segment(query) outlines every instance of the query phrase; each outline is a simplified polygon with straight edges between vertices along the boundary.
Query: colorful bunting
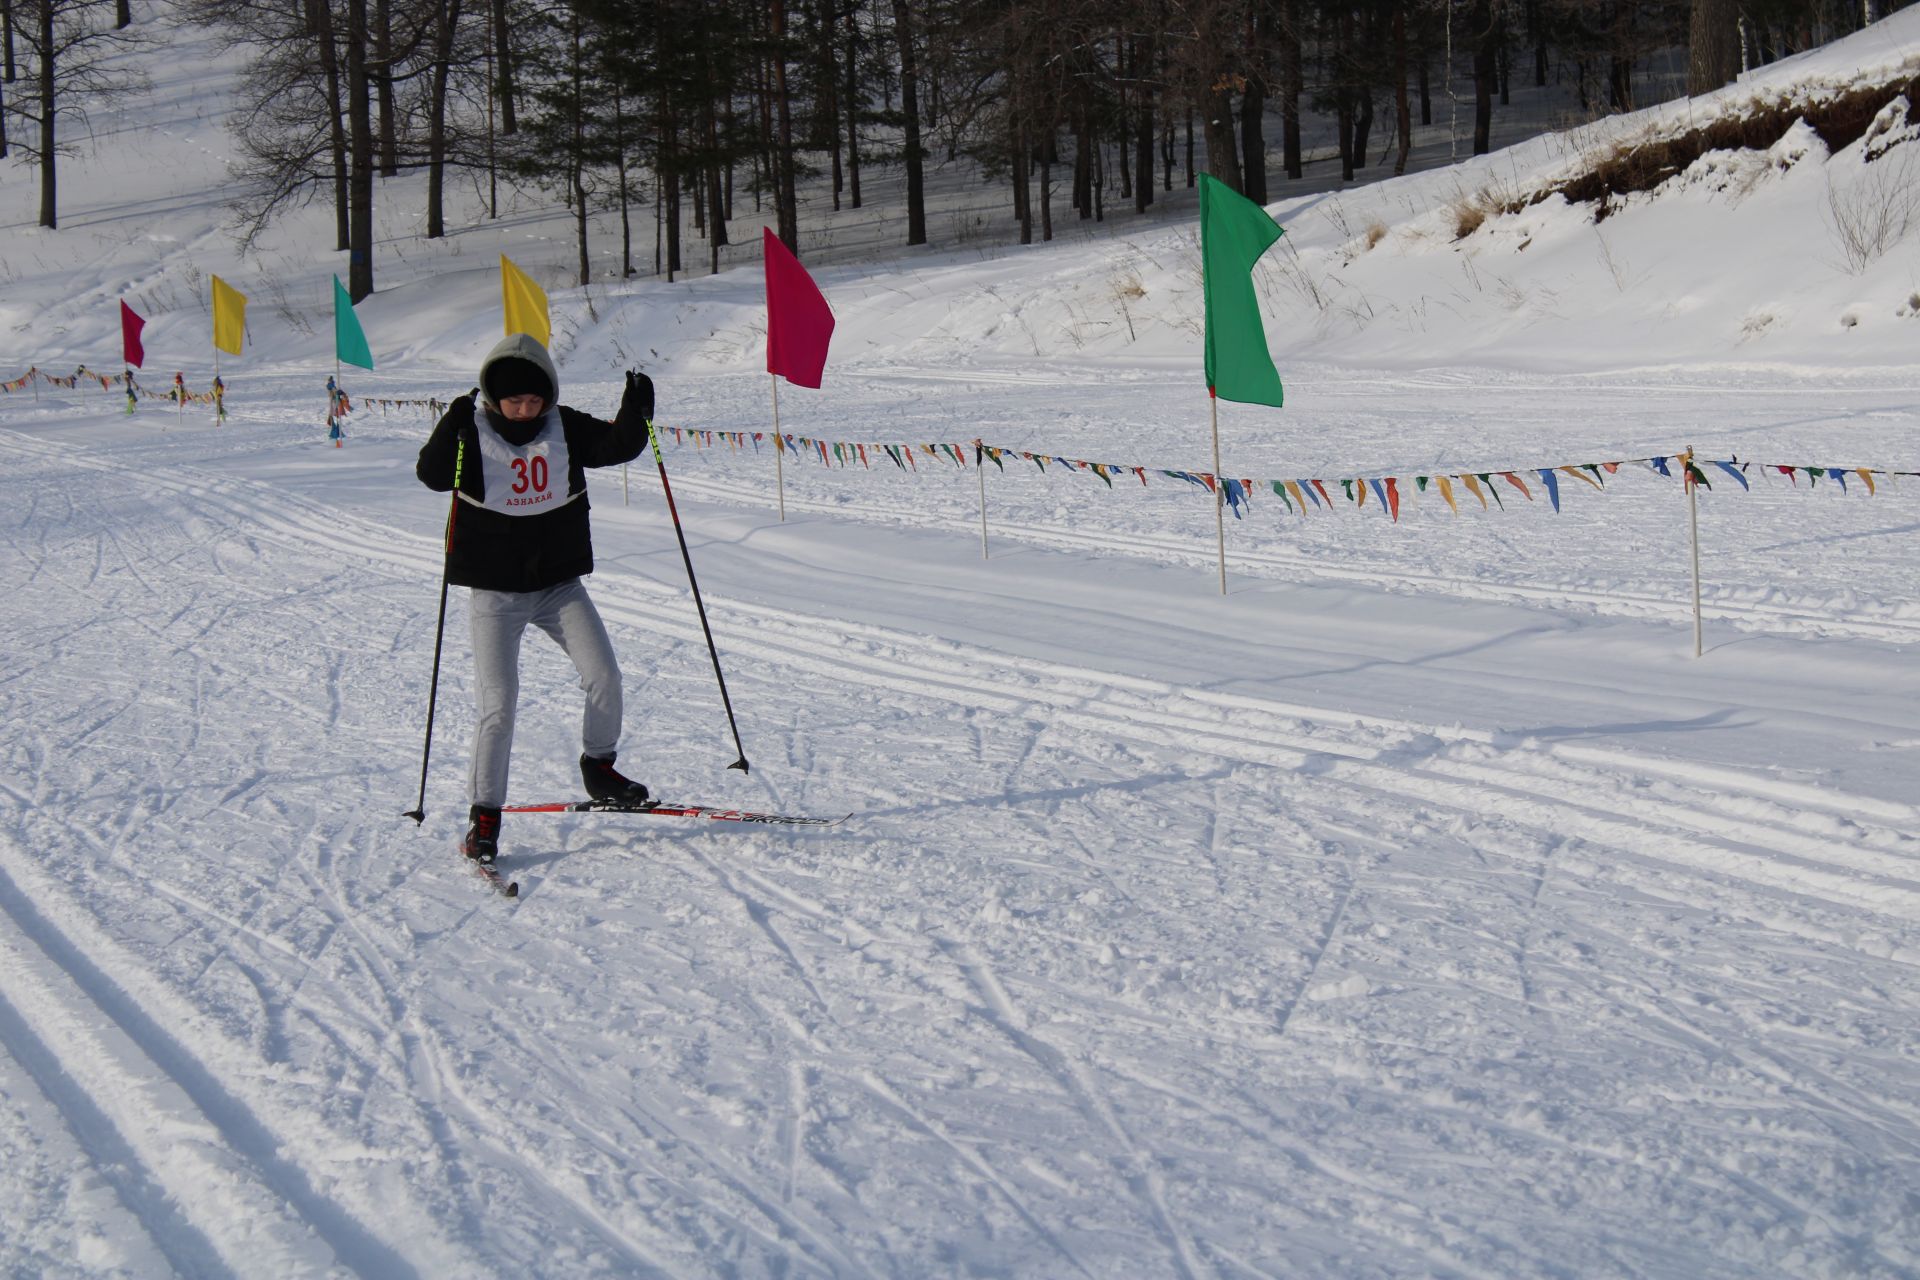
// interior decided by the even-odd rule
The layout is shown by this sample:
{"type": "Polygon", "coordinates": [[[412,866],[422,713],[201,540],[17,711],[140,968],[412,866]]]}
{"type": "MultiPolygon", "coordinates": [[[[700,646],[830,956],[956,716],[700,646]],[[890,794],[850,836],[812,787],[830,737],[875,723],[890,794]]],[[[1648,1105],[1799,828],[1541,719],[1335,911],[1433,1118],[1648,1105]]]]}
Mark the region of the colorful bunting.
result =
{"type": "MultiPolygon", "coordinates": [[[[1493,479],[1499,477],[1532,501],[1532,490],[1518,472],[1533,470],[1556,514],[1563,509],[1560,474],[1578,479],[1598,493],[1606,492],[1602,476],[1617,474],[1621,466],[1638,465],[1667,478],[1675,478],[1674,461],[1688,485],[1711,490],[1704,467],[1716,468],[1751,492],[1750,473],[1783,478],[1795,489],[1803,471],[1814,488],[1820,479],[1831,479],[1846,493],[1849,476],[1860,481],[1868,496],[1878,495],[1879,481],[1920,472],[1885,468],[1747,462],[1737,458],[1703,459],[1685,453],[1525,468],[1412,476],[1417,493],[1433,485],[1456,518],[1461,511],[1453,488],[1457,481],[1489,511],[1489,497],[1503,507],[1493,479]]],[[[960,468],[990,462],[1003,473],[1008,455],[1031,461],[1043,475],[1053,466],[1092,475],[1112,490],[1115,475],[1130,471],[1146,487],[1149,468],[1142,465],[1080,459],[996,446],[977,439],[963,445],[943,441],[908,443],[834,441],[774,432],[772,439],[776,450],[813,453],[823,465],[871,469],[870,449],[886,456],[902,471],[918,471],[917,452],[960,468]]],[[[1279,496],[1289,514],[1308,515],[1313,509],[1336,510],[1324,479],[1284,477],[1279,479],[1219,478],[1209,473],[1162,469],[1158,474],[1222,495],[1239,519],[1257,487],[1279,496]]],[[[224,416],[225,385],[217,376],[208,392],[193,392],[178,372],[166,393],[140,387],[130,372],[107,375],[80,365],[72,375],[53,375],[34,366],[15,378],[0,381],[0,393],[18,393],[37,383],[70,390],[85,382],[126,387],[130,403],[135,396],[177,403],[214,403],[224,416]]],[[[1371,495],[1395,524],[1402,513],[1402,476],[1382,475],[1335,478],[1347,500],[1363,510],[1371,495]]],[[[759,449],[767,433],[718,431],[661,425],[663,436],[704,449],[724,445],[736,451],[759,449]]],[[[362,404],[383,410],[419,408],[438,416],[449,407],[450,399],[362,397],[362,404]]],[[[329,379],[329,426],[343,422],[352,407],[344,392],[329,379]]]]}
{"type": "Polygon", "coordinates": [[[1539,468],[1537,473],[1549,495],[1552,507],[1556,514],[1560,512],[1560,501],[1559,490],[1556,476],[1553,470],[1549,468],[1539,468]]]}

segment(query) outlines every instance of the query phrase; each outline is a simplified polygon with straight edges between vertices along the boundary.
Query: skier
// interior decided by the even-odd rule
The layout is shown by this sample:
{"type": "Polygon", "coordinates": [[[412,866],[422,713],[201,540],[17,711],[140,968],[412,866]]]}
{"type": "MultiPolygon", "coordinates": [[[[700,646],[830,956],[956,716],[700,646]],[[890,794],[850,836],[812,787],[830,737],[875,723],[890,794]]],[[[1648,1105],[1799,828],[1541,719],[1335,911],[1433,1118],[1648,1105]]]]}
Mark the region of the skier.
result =
{"type": "Polygon", "coordinates": [[[616,465],[634,459],[647,444],[655,393],[646,374],[628,370],[621,405],[612,424],[558,403],[558,374],[542,343],[518,333],[497,344],[482,363],[477,391],[453,401],[420,452],[416,474],[433,491],[459,490],[448,527],[447,582],[470,588],[470,629],[476,669],[477,724],[470,770],[470,825],[461,848],[468,857],[490,865],[496,856],[516,712],[521,638],[530,623],[548,634],[572,660],[586,694],[580,770],[589,797],[635,805],[647,803],[649,791],[614,768],[623,719],[621,676],[607,631],[581,579],[593,569],[584,468],[616,465]]]}

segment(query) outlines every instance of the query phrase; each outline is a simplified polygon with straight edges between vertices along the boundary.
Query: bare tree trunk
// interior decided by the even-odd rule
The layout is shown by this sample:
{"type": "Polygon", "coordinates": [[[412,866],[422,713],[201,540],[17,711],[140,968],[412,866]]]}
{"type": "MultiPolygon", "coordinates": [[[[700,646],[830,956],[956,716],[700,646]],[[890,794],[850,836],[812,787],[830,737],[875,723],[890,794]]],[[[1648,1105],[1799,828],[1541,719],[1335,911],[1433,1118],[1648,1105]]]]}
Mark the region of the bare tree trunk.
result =
{"type": "Polygon", "coordinates": [[[584,183],[584,161],[576,155],[569,163],[572,195],[576,226],[578,282],[584,288],[590,281],[590,265],[588,239],[589,231],[587,193],[584,183]]]}
{"type": "Polygon", "coordinates": [[[1490,136],[1498,26],[1489,0],[1476,0],[1472,21],[1476,36],[1473,58],[1473,68],[1475,92],[1475,108],[1473,154],[1482,155],[1490,152],[1490,136]]]}
{"type": "Polygon", "coordinates": [[[1394,11],[1392,25],[1397,144],[1394,174],[1399,177],[1405,173],[1410,155],[1412,126],[1407,81],[1407,43],[1404,5],[1397,5],[1394,11]]]}
{"type": "Polygon", "coordinates": [[[850,7],[847,16],[848,40],[846,58],[846,109],[849,204],[854,210],[862,207],[860,175],[858,114],[859,98],[857,57],[859,38],[856,8],[850,7]]]}
{"type": "Polygon", "coordinates": [[[1267,97],[1268,51],[1268,26],[1256,6],[1249,9],[1245,30],[1245,55],[1249,63],[1240,111],[1240,136],[1244,186],[1242,192],[1255,202],[1263,205],[1268,202],[1266,174],[1266,148],[1263,126],[1263,119],[1267,97]]]}
{"type": "Polygon", "coordinates": [[[753,99],[758,105],[758,127],[753,155],[755,169],[754,194],[755,213],[763,211],[763,193],[775,185],[773,176],[777,168],[774,157],[774,137],[772,95],[769,62],[763,58],[754,58],[754,74],[753,99]]]}
{"type": "Polygon", "coordinates": [[[584,63],[583,21],[577,9],[573,13],[571,29],[571,93],[567,102],[571,117],[571,137],[567,164],[570,183],[570,202],[574,210],[576,225],[578,284],[583,288],[590,283],[588,195],[584,179],[586,164],[585,143],[587,103],[584,63]]]}
{"type": "Polygon", "coordinates": [[[37,46],[40,140],[39,166],[41,179],[40,227],[57,228],[55,107],[56,103],[54,27],[54,0],[37,0],[37,46]]]}
{"type": "Polygon", "coordinates": [[[1613,29],[1609,33],[1610,48],[1608,74],[1609,101],[1614,110],[1623,112],[1633,110],[1633,89],[1632,85],[1634,25],[1636,10],[1631,6],[1623,6],[1617,14],[1613,29]]]}
{"type": "Polygon", "coordinates": [[[1290,179],[1300,179],[1303,175],[1303,159],[1301,133],[1300,101],[1303,90],[1302,48],[1298,25],[1299,10],[1296,0],[1282,0],[1279,22],[1281,69],[1281,98],[1284,171],[1290,179]]]}
{"type": "Polygon", "coordinates": [[[1741,60],[1738,29],[1739,7],[1738,0],[1692,0],[1689,33],[1689,59],[1687,89],[1689,96],[1710,92],[1732,82],[1738,74],[1741,60]]]}
{"type": "Polygon", "coordinates": [[[819,106],[825,120],[819,132],[825,133],[831,155],[831,182],[832,207],[835,212],[841,210],[845,181],[842,145],[838,124],[839,108],[838,72],[834,39],[834,18],[830,0],[819,0],[816,19],[819,35],[818,56],[815,73],[821,99],[819,106]]]}
{"type": "Polygon", "coordinates": [[[918,99],[918,73],[908,0],[891,0],[901,61],[901,86],[905,133],[904,143],[908,210],[908,246],[927,243],[923,166],[918,99]]]}
{"type": "Polygon", "coordinates": [[[1024,125],[1014,124],[1011,131],[1012,163],[1015,211],[1020,225],[1020,244],[1029,245],[1033,242],[1033,216],[1031,190],[1031,150],[1024,125]]]}
{"type": "Polygon", "coordinates": [[[1196,179],[1194,111],[1193,106],[1189,102],[1185,115],[1185,132],[1184,143],[1185,165],[1185,185],[1190,189],[1194,187],[1196,179]]]}
{"type": "Polygon", "coordinates": [[[705,96],[705,126],[709,161],[704,175],[707,200],[707,214],[710,254],[710,274],[718,274],[720,249],[730,243],[726,226],[719,149],[718,109],[713,99],[713,92],[725,91],[718,86],[714,86],[705,96]]]}
{"type": "Polygon", "coordinates": [[[1092,154],[1092,172],[1091,176],[1093,215],[1095,222],[1104,222],[1104,195],[1106,180],[1105,157],[1104,146],[1098,142],[1096,133],[1092,154]]]}
{"type": "Polygon", "coordinates": [[[589,226],[586,189],[583,178],[585,166],[583,161],[577,157],[570,162],[571,178],[576,226],[578,281],[583,288],[590,282],[590,266],[588,242],[589,226]]]}
{"type": "Polygon", "coordinates": [[[662,126],[659,176],[664,189],[664,216],[666,224],[667,248],[666,272],[669,283],[682,268],[681,245],[680,181],[678,169],[678,132],[673,112],[675,105],[662,93],[659,103],[662,126]]]}
{"type": "Polygon", "coordinates": [[[1498,21],[1499,32],[1497,50],[1497,73],[1499,89],[1499,104],[1503,107],[1511,106],[1511,50],[1507,38],[1506,20],[1503,12],[1498,21]]]}
{"type": "Polygon", "coordinates": [[[1236,145],[1230,89],[1215,86],[1207,91],[1203,126],[1207,152],[1207,171],[1237,192],[1243,190],[1243,178],[1236,145]]]}
{"type": "MultiPolygon", "coordinates": [[[[379,173],[391,178],[398,175],[397,129],[393,74],[392,19],[392,0],[375,0],[373,15],[374,60],[369,70],[375,87],[378,112],[379,173]]],[[[445,0],[435,0],[436,21],[442,16],[445,0]]]]}
{"type": "Polygon", "coordinates": [[[495,118],[497,98],[494,54],[490,42],[486,57],[486,163],[488,179],[488,220],[496,219],[498,215],[497,193],[498,183],[495,126],[495,118]]]}
{"type": "Polygon", "coordinates": [[[1265,141],[1262,127],[1266,98],[1258,79],[1250,78],[1242,100],[1240,116],[1244,193],[1257,203],[1266,204],[1269,199],[1267,191],[1265,141]]]}
{"type": "Polygon", "coordinates": [[[1050,242],[1053,237],[1051,202],[1051,173],[1054,156],[1052,133],[1050,128],[1048,136],[1044,141],[1041,150],[1039,186],[1040,190],[1042,242],[1050,242]]]}
{"type": "Polygon", "coordinates": [[[1137,82],[1135,106],[1136,120],[1134,135],[1137,180],[1134,187],[1134,206],[1137,212],[1145,212],[1152,204],[1154,197],[1154,164],[1155,104],[1154,85],[1148,76],[1142,73],[1151,67],[1155,57],[1153,44],[1149,40],[1144,47],[1136,45],[1133,60],[1137,82]]]}
{"type": "Polygon", "coordinates": [[[1082,221],[1093,216],[1093,154],[1095,147],[1094,136],[1086,109],[1082,107],[1074,122],[1075,155],[1072,176],[1072,203],[1082,221]]]}
{"type": "Polygon", "coordinates": [[[1131,70],[1127,62],[1127,44],[1124,33],[1116,32],[1115,45],[1115,63],[1118,79],[1114,117],[1117,130],[1116,151],[1119,174],[1119,193],[1122,200],[1132,200],[1132,182],[1129,134],[1132,118],[1129,108],[1128,87],[1131,70]]]}
{"type": "Polygon", "coordinates": [[[15,47],[14,0],[0,0],[0,47],[4,60],[4,82],[10,84],[17,81],[17,67],[15,47]]]}
{"type": "Polygon", "coordinates": [[[773,51],[772,64],[772,84],[778,128],[775,152],[775,173],[777,234],[789,249],[798,254],[797,201],[791,108],[786,72],[787,61],[784,0],[771,0],[769,10],[773,51]]]}
{"type": "Polygon", "coordinates": [[[444,238],[444,184],[447,144],[447,94],[453,46],[463,0],[436,0],[437,25],[429,109],[429,157],[426,238],[444,238]]]}
{"type": "Polygon", "coordinates": [[[348,0],[347,75],[349,154],[349,300],[357,303],[373,292],[373,205],[374,147],[366,56],[369,39],[366,0],[348,0]]]}
{"type": "Polygon", "coordinates": [[[622,279],[636,275],[632,260],[632,237],[631,233],[629,171],[626,156],[627,146],[626,121],[623,95],[615,93],[614,101],[616,140],[615,161],[619,193],[622,246],[622,279]]]}
{"type": "Polygon", "coordinates": [[[1342,181],[1352,181],[1355,175],[1355,158],[1353,154],[1353,94],[1349,88],[1343,85],[1335,88],[1336,108],[1336,129],[1342,181]]]}
{"type": "Polygon", "coordinates": [[[509,46],[507,0],[492,0],[492,32],[496,69],[496,90],[501,110],[501,135],[512,136],[516,133],[514,66],[509,46]]]}
{"type": "Polygon", "coordinates": [[[345,105],[341,70],[331,8],[327,0],[305,0],[309,31],[316,40],[329,103],[329,140],[332,160],[336,233],[335,251],[348,251],[351,246],[348,151],[346,130],[343,118],[345,105]]]}

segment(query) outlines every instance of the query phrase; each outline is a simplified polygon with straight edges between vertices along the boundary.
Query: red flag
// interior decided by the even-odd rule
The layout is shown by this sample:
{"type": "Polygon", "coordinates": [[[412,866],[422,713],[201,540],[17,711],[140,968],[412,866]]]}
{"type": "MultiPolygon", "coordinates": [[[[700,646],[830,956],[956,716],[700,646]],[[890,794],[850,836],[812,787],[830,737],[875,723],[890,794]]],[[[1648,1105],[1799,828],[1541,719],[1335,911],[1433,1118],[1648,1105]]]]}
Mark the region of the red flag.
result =
{"type": "Polygon", "coordinates": [[[767,371],[802,387],[819,388],[835,319],[824,297],[800,262],[769,227],[762,232],[768,312],[767,371]]]}
{"type": "Polygon", "coordinates": [[[123,300],[120,304],[124,362],[133,367],[140,367],[143,363],[144,353],[140,335],[145,323],[143,318],[136,314],[123,300]]]}

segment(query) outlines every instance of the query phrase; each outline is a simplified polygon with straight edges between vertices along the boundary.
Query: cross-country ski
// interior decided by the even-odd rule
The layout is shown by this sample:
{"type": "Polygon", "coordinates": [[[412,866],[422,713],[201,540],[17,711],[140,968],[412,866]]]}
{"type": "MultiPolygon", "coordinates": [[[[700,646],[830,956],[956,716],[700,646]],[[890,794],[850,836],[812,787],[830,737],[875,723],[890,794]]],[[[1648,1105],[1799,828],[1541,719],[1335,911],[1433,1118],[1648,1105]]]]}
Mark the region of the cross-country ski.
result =
{"type": "Polygon", "coordinates": [[[853,815],[847,814],[830,818],[759,812],[708,806],[649,801],[637,806],[604,801],[576,800],[572,801],[505,805],[502,813],[532,814],[539,813],[597,813],[663,817],[682,817],[760,825],[782,825],[816,827],[833,827],[845,822],[853,815]]]}

